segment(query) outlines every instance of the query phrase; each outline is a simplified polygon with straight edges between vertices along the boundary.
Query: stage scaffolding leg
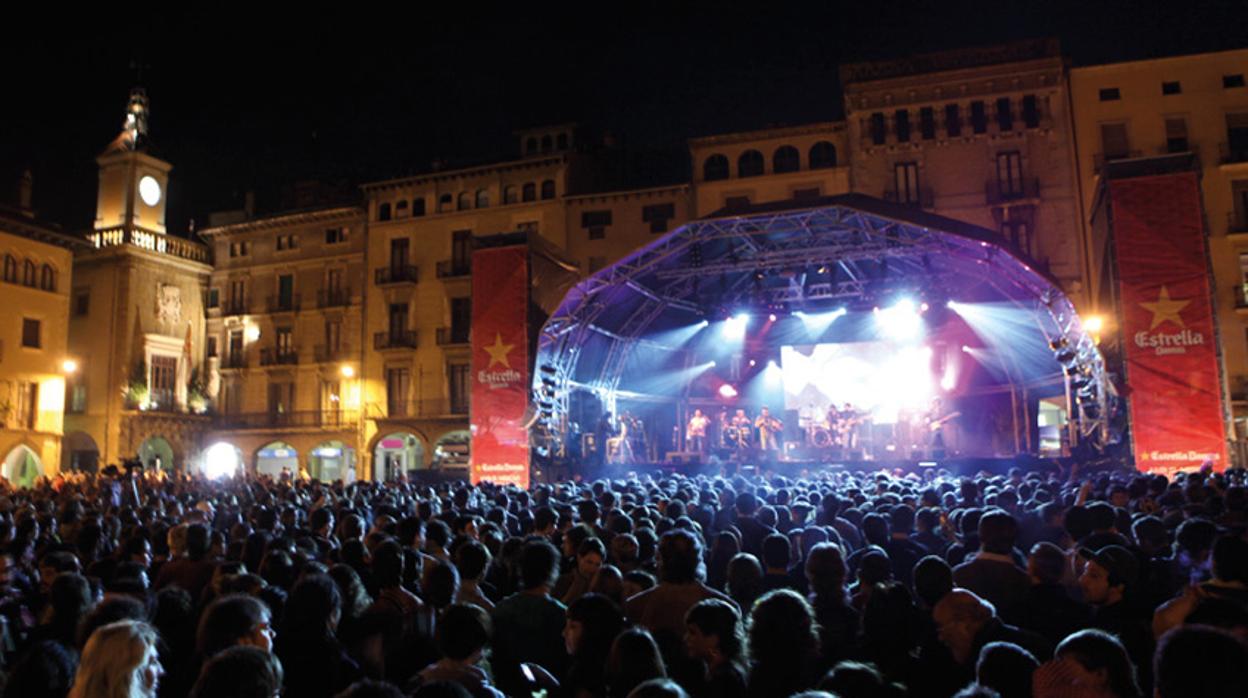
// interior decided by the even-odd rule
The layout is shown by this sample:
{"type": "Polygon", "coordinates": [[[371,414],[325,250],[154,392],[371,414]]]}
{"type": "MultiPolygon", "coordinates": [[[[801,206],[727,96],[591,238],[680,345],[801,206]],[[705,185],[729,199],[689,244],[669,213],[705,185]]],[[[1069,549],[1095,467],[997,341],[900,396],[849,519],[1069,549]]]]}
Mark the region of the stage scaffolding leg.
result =
{"type": "Polygon", "coordinates": [[[1012,427],[1015,446],[1014,451],[1015,455],[1021,452],[1021,447],[1018,422],[1018,409],[1017,390],[1016,386],[1011,383],[1010,387],[1011,403],[1012,427]]]}

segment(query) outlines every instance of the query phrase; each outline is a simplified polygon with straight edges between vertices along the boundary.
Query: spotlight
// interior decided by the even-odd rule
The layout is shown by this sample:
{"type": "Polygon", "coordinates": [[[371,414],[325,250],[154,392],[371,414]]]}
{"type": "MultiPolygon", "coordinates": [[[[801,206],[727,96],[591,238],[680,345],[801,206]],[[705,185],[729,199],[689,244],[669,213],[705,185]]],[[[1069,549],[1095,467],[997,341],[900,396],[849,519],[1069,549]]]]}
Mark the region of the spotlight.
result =
{"type": "Polygon", "coordinates": [[[237,452],[233,446],[224,442],[219,442],[208,448],[205,454],[204,467],[205,474],[209,479],[216,480],[225,477],[231,477],[237,472],[240,463],[237,452]]]}
{"type": "Polygon", "coordinates": [[[744,339],[750,318],[748,314],[742,313],[724,320],[723,331],[725,338],[732,340],[739,340],[744,339]]]}
{"type": "Polygon", "coordinates": [[[737,397],[738,392],[731,384],[725,383],[718,388],[718,393],[722,398],[729,399],[737,397]]]}
{"type": "Polygon", "coordinates": [[[261,331],[259,327],[255,325],[250,325],[246,328],[245,335],[246,339],[250,342],[254,342],[260,339],[261,335],[261,331]]]}
{"type": "Polygon", "coordinates": [[[62,363],[61,367],[63,372],[66,374],[72,374],[76,373],[78,369],[78,365],[76,361],[72,359],[65,359],[62,363]]]}
{"type": "Polygon", "coordinates": [[[1093,334],[1097,334],[1101,332],[1104,326],[1104,317],[1097,315],[1096,315],[1085,318],[1083,322],[1083,329],[1088,332],[1093,334]]]}
{"type": "Polygon", "coordinates": [[[717,362],[713,360],[711,361],[710,362],[710,366],[711,368],[715,368],[717,366],[717,362]]]}
{"type": "Polygon", "coordinates": [[[776,321],[777,317],[775,313],[771,313],[770,315],[769,313],[769,322],[773,322],[774,323],[776,321]]]}
{"type": "Polygon", "coordinates": [[[961,351],[965,353],[971,353],[971,347],[967,345],[962,345],[961,347],[961,351]]]}
{"type": "Polygon", "coordinates": [[[752,358],[749,362],[749,364],[752,368],[753,367],[756,365],[756,361],[753,359],[752,358]]]}
{"type": "Polygon", "coordinates": [[[883,333],[896,339],[912,339],[918,336],[922,328],[922,320],[912,300],[908,299],[902,299],[889,308],[876,311],[876,320],[883,333]]]}

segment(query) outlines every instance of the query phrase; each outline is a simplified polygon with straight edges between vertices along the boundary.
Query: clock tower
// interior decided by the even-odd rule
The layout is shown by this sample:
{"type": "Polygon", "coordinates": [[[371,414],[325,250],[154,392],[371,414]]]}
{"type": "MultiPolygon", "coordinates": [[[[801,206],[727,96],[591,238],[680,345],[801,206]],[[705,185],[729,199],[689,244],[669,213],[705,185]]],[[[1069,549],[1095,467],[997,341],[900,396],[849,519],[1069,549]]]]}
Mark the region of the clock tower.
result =
{"type": "Polygon", "coordinates": [[[166,194],[170,164],[149,154],[148,119],[149,108],[145,91],[140,87],[131,90],[121,132],[97,158],[99,169],[99,181],[97,209],[94,225],[95,232],[111,230],[142,231],[161,234],[166,234],[166,194]]]}

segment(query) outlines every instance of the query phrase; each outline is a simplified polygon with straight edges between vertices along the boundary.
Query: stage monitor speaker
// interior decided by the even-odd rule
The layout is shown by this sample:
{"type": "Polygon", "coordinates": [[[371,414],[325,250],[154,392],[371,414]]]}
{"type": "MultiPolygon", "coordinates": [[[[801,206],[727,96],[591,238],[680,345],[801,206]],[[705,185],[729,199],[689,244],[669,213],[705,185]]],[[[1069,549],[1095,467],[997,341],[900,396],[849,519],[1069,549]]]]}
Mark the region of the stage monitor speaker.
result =
{"type": "Polygon", "coordinates": [[[701,454],[697,452],[683,451],[668,451],[665,456],[666,461],[674,465],[697,465],[701,463],[701,454]]]}

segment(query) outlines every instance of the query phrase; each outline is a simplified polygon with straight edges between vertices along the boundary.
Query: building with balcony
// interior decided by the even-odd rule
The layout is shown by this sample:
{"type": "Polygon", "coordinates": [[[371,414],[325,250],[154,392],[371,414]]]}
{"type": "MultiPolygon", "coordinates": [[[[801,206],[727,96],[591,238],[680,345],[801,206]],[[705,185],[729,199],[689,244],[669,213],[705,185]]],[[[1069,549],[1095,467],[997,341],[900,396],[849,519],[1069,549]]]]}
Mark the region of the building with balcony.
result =
{"type": "Polygon", "coordinates": [[[263,474],[279,476],[284,468],[307,470],[310,475],[332,480],[345,476],[355,465],[360,444],[358,375],[364,351],[363,293],[371,280],[364,257],[366,244],[363,208],[343,205],[264,216],[209,227],[199,232],[212,248],[216,262],[208,294],[206,325],[206,358],[208,391],[215,413],[208,441],[224,441],[237,448],[243,462],[263,474]]]}
{"type": "MultiPolygon", "coordinates": [[[[1073,68],[1069,73],[1074,126],[1078,145],[1078,172],[1084,221],[1091,220],[1101,165],[1106,161],[1192,153],[1199,169],[1216,299],[1214,306],[1228,391],[1233,407],[1237,459],[1248,455],[1248,311],[1244,310],[1248,277],[1248,86],[1248,49],[1073,68]]],[[[1093,298],[1103,297],[1104,274],[1092,275],[1093,298]]],[[[1089,267],[1098,272],[1106,263],[1099,251],[1092,248],[1089,267]]]]}
{"type": "Polygon", "coordinates": [[[64,413],[81,407],[80,371],[68,349],[73,253],[88,246],[85,240],[37,223],[29,209],[29,176],[23,180],[21,209],[0,211],[0,259],[4,265],[0,282],[0,295],[10,309],[0,321],[0,475],[15,485],[31,485],[39,475],[52,476],[71,453],[63,444],[64,413]]]}

